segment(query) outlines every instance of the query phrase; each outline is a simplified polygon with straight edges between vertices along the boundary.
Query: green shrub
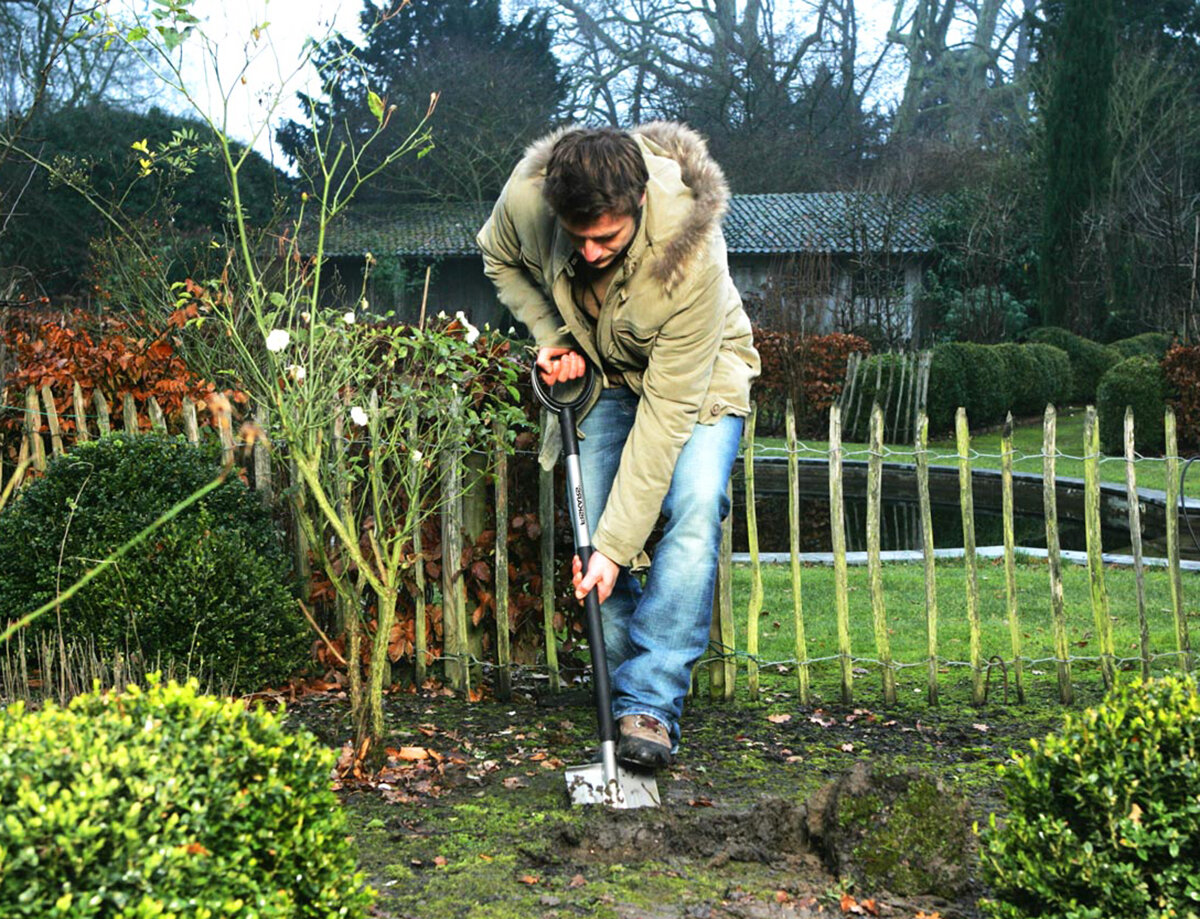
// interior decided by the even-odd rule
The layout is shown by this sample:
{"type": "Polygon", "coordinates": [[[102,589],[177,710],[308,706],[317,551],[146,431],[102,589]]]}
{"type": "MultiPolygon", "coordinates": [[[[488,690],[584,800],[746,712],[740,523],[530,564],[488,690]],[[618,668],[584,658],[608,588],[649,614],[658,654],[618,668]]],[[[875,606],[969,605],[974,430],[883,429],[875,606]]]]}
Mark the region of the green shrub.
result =
{"type": "Polygon", "coordinates": [[[1148,332],[1112,342],[1107,346],[1116,351],[1122,359],[1142,355],[1151,357],[1159,361],[1165,356],[1172,343],[1173,337],[1170,333],[1154,332],[1148,332]]]}
{"type": "Polygon", "coordinates": [[[1161,453],[1165,440],[1164,416],[1167,396],[1165,374],[1158,360],[1143,356],[1130,358],[1120,362],[1105,374],[1098,389],[1096,400],[1101,448],[1107,454],[1124,455],[1124,419],[1127,406],[1133,409],[1136,448],[1139,453],[1161,453]]]}
{"type": "Polygon", "coordinates": [[[953,430],[957,408],[966,408],[968,423],[974,427],[1002,421],[1010,403],[1010,386],[1006,371],[1005,360],[997,346],[955,342],[935,346],[931,357],[927,407],[931,432],[953,430]]]}
{"type": "Polygon", "coordinates": [[[1044,327],[1032,331],[1027,338],[1032,342],[1052,345],[1065,351],[1069,357],[1072,371],[1072,388],[1068,398],[1075,404],[1089,404],[1094,402],[1099,382],[1107,370],[1120,360],[1120,355],[1112,349],[1058,327],[1044,327]]]}
{"type": "MultiPolygon", "coordinates": [[[[290,676],[304,659],[308,642],[289,587],[289,567],[273,524],[257,497],[233,477],[127,554],[62,606],[61,615],[44,616],[32,625],[33,631],[61,629],[65,642],[90,641],[100,654],[133,653],[156,665],[171,662],[198,664],[234,689],[255,689],[290,676]]],[[[42,605],[171,507],[212,480],[219,468],[213,455],[179,440],[149,435],[116,435],[82,445],[50,464],[45,475],[27,486],[0,518],[0,613],[14,618],[42,605]]]]}
{"type": "Polygon", "coordinates": [[[334,757],[309,734],[285,732],[277,715],[197,693],[196,684],[159,686],[153,679],[149,691],[81,694],[64,709],[49,702],[41,712],[28,712],[20,702],[0,714],[0,898],[4,917],[214,919],[237,914],[267,919],[366,917],[373,894],[355,871],[355,857],[347,839],[344,816],[328,781],[334,757]]]}
{"type": "Polygon", "coordinates": [[[1162,919],[1200,915],[1200,699],[1194,681],[1165,679],[1119,687],[1102,706],[1066,718],[1062,731],[1033,744],[1031,753],[1015,755],[1012,764],[1000,767],[1009,816],[1003,823],[993,815],[982,835],[982,869],[994,895],[982,904],[994,919],[1162,919]]]}
{"type": "Polygon", "coordinates": [[[953,429],[957,407],[967,406],[970,371],[970,358],[967,344],[960,343],[947,343],[933,347],[930,362],[930,371],[926,410],[931,432],[940,432],[953,429]]]}
{"type": "Polygon", "coordinates": [[[1014,413],[1042,416],[1048,404],[1064,405],[1068,402],[1072,387],[1072,374],[1069,356],[1060,348],[1047,344],[1029,342],[1019,345],[1031,360],[1037,385],[1013,380],[1014,388],[1020,390],[1027,400],[1019,403],[1014,392],[1014,413]]]}

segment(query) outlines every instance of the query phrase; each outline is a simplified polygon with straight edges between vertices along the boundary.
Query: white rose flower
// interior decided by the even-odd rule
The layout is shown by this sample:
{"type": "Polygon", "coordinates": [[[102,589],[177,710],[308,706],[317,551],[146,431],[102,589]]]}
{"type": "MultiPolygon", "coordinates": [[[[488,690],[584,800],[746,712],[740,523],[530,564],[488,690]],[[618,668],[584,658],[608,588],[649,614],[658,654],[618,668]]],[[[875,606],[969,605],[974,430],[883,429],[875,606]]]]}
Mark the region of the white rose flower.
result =
{"type": "Polygon", "coordinates": [[[287,374],[292,381],[296,383],[302,383],[306,376],[306,369],[303,365],[297,364],[292,364],[287,367],[287,374]]]}
{"type": "Polygon", "coordinates": [[[284,329],[273,329],[266,337],[266,346],[269,351],[277,353],[287,348],[290,342],[290,333],[284,329]]]}
{"type": "Polygon", "coordinates": [[[342,317],[343,322],[347,324],[354,324],[356,320],[356,314],[352,311],[347,311],[342,317]]]}
{"type": "Polygon", "coordinates": [[[350,410],[351,419],[356,425],[365,426],[368,424],[368,417],[366,411],[359,406],[352,406],[350,410]]]}
{"type": "Polygon", "coordinates": [[[478,338],[480,333],[478,328],[472,325],[461,310],[456,312],[456,319],[463,325],[466,330],[466,337],[465,339],[468,344],[473,344],[478,338]]]}

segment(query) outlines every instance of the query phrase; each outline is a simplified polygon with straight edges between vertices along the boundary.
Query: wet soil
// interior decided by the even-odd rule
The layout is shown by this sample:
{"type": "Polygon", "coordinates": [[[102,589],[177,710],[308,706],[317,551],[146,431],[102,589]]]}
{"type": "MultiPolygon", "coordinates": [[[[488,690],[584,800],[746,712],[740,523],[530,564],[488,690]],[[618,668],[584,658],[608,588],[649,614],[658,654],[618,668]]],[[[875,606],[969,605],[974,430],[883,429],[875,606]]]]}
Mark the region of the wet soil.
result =
{"type": "MultiPolygon", "coordinates": [[[[387,919],[475,917],[563,919],[582,916],[622,919],[726,919],[855,915],[942,919],[979,917],[978,899],[982,894],[974,851],[963,857],[963,883],[949,896],[909,890],[899,893],[865,882],[814,835],[812,803],[860,762],[882,771],[928,777],[949,795],[962,796],[962,821],[985,823],[989,813],[1004,808],[995,766],[1060,724],[1062,710],[1051,702],[976,707],[955,703],[932,707],[917,701],[882,711],[827,703],[803,708],[783,681],[755,702],[692,700],[685,715],[683,742],[675,765],[657,775],[662,807],[632,811],[569,805],[564,767],[587,763],[595,747],[591,700],[582,690],[551,697],[528,686],[507,701],[468,702],[441,690],[392,693],[387,700],[389,737],[370,774],[345,775],[341,792],[367,880],[379,893],[378,915],[387,919]]],[[[289,705],[289,719],[350,756],[346,698],[331,693],[308,695],[289,705]]],[[[926,831],[935,840],[946,833],[932,816],[926,831]]]]}

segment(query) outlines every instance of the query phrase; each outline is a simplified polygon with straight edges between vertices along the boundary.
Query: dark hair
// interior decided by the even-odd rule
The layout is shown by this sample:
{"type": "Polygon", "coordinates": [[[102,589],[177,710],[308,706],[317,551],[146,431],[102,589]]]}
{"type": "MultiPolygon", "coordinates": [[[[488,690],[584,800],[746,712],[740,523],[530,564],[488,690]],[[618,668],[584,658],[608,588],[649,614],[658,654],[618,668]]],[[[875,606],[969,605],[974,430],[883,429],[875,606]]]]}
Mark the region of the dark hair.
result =
{"type": "Polygon", "coordinates": [[[614,128],[575,129],[564,134],[556,141],[547,163],[543,195],[557,215],[570,223],[581,224],[591,223],[606,215],[629,216],[637,213],[648,179],[648,172],[640,150],[632,135],[614,128]]]}

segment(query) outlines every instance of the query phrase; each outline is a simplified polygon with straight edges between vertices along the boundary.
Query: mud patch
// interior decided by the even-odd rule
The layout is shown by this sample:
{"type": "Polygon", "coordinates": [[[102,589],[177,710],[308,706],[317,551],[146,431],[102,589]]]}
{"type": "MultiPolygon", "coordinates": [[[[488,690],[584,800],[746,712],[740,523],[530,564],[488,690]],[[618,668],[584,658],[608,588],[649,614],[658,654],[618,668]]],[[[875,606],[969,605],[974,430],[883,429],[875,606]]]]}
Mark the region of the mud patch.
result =
{"type": "MultiPolygon", "coordinates": [[[[379,892],[378,915],[387,919],[577,919],[744,919],[860,915],[915,919],[977,919],[979,889],[969,883],[951,897],[899,894],[892,875],[862,874],[863,850],[851,845],[835,860],[827,847],[822,790],[840,782],[845,793],[855,765],[865,763],[899,773],[914,769],[963,804],[954,815],[918,817],[917,832],[934,838],[947,832],[946,819],[966,833],[1000,801],[995,766],[1034,737],[1056,728],[1061,715],[1058,705],[990,706],[903,704],[885,711],[838,705],[800,706],[790,688],[776,686],[758,703],[719,704],[697,698],[688,709],[679,761],[657,777],[664,807],[628,812],[568,805],[564,767],[587,763],[596,746],[590,703],[538,706],[533,693],[505,702],[472,703],[431,692],[389,695],[386,705],[392,759],[389,785],[342,790],[363,869],[379,892]]],[[[315,696],[290,706],[289,721],[309,727],[336,749],[351,738],[345,700],[315,696]]],[[[976,857],[970,853],[958,867],[973,879],[976,857]]],[[[867,838],[873,838],[884,821],[870,819],[867,838]]],[[[893,835],[888,847],[907,846],[902,835],[893,835]]]]}
{"type": "Polygon", "coordinates": [[[671,808],[607,814],[563,827],[559,839],[569,858],[581,861],[601,861],[621,863],[675,858],[702,859],[718,864],[734,861],[772,864],[810,858],[806,807],[786,800],[769,798],[747,810],[730,810],[714,808],[671,808]]]}

